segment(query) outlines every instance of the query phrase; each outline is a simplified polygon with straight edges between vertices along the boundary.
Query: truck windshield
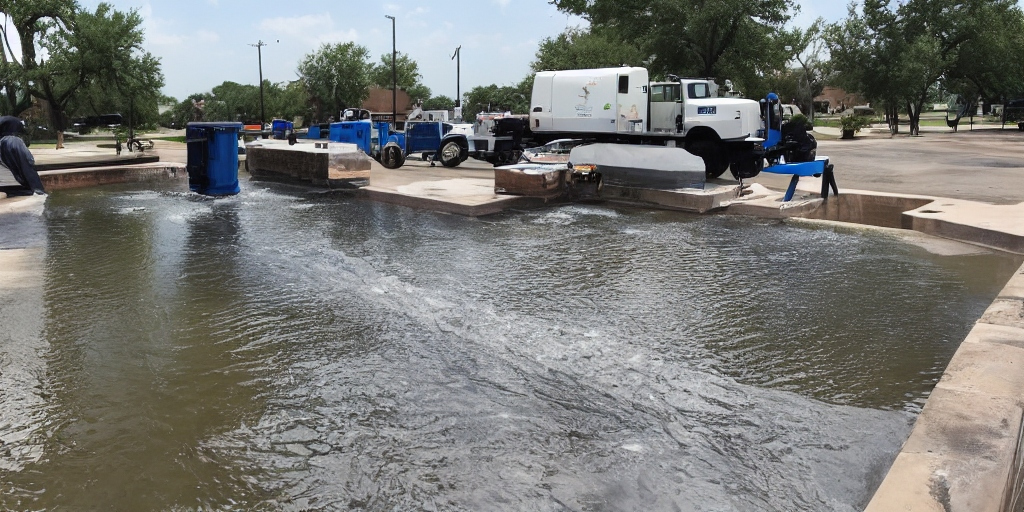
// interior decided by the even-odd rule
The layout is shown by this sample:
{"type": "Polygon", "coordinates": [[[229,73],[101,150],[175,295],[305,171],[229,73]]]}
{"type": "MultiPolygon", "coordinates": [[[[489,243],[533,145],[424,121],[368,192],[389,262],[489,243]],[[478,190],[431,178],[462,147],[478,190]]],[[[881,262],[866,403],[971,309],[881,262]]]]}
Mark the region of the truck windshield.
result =
{"type": "Polygon", "coordinates": [[[711,93],[710,89],[706,83],[692,83],[688,85],[688,98],[694,99],[711,98],[711,93]]]}
{"type": "Polygon", "coordinates": [[[677,102],[680,98],[680,88],[679,84],[662,84],[660,85],[652,85],[651,90],[651,102],[677,102]]]}

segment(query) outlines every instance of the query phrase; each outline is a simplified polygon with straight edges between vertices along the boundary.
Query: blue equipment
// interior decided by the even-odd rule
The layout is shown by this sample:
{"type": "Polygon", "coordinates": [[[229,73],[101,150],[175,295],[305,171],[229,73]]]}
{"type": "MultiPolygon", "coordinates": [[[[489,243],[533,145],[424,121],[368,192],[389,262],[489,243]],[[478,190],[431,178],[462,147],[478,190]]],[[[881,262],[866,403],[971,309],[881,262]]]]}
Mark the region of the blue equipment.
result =
{"type": "Polygon", "coordinates": [[[186,125],[187,169],[190,190],[204,195],[221,196],[238,194],[240,190],[238,178],[238,135],[242,127],[242,123],[202,122],[191,122],[186,125]]]}
{"type": "Polygon", "coordinates": [[[389,122],[372,122],[369,111],[350,109],[344,112],[343,121],[329,124],[329,141],[354,144],[387,168],[394,169],[401,167],[409,154],[422,153],[426,159],[430,159],[433,166],[433,157],[439,152],[442,138],[451,130],[451,125],[440,122],[407,122],[405,132],[392,131],[389,122]]]}
{"type": "Polygon", "coordinates": [[[799,178],[803,176],[822,177],[821,198],[827,199],[830,188],[837,197],[839,193],[834,176],[834,167],[829,161],[829,157],[817,157],[816,152],[817,143],[809,133],[810,127],[802,123],[784,122],[779,99],[775,93],[769,93],[765,99],[761,100],[762,116],[764,120],[764,128],[759,136],[765,139],[763,145],[768,166],[760,172],[793,175],[783,201],[787,202],[793,199],[799,178]]]}

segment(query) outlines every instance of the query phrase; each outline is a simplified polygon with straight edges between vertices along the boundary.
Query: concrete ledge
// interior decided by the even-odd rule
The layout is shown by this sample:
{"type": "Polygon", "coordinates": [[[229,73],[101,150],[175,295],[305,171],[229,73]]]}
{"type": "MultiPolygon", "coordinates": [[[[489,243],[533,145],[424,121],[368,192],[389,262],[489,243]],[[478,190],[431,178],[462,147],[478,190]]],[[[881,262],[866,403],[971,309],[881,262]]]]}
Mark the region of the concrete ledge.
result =
{"type": "Polygon", "coordinates": [[[493,194],[493,180],[473,179],[456,179],[454,180],[418,182],[394,190],[370,186],[359,189],[359,193],[370,199],[402,206],[474,217],[495,214],[511,208],[531,208],[545,204],[544,199],[521,196],[504,196],[493,194]]]}
{"type": "Polygon", "coordinates": [[[736,199],[739,193],[739,185],[720,185],[708,183],[704,189],[688,189],[666,190],[624,187],[605,185],[600,195],[600,200],[628,202],[635,205],[646,206],[699,213],[704,213],[726,206],[731,200],[736,199]]]}
{"type": "Polygon", "coordinates": [[[46,191],[79,188],[120,183],[178,180],[187,181],[187,173],[184,164],[172,163],[152,163],[121,166],[48,171],[38,173],[46,191]]]}
{"type": "Polygon", "coordinates": [[[1022,451],[1024,423],[1024,300],[1015,296],[1024,286],[1024,266],[1014,276],[958,349],[925,405],[908,440],[866,510],[870,512],[894,510],[918,510],[988,512],[1018,512],[1022,506],[1020,485],[1024,478],[1022,451]]]}

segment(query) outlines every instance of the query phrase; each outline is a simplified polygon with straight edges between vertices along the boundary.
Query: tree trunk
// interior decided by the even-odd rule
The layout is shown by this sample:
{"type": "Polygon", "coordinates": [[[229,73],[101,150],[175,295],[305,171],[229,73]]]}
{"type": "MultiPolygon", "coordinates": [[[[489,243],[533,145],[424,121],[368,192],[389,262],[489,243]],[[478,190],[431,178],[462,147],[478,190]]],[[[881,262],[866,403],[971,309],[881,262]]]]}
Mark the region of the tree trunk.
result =
{"type": "Polygon", "coordinates": [[[889,128],[891,135],[896,136],[899,132],[899,111],[898,107],[886,105],[886,116],[889,128]]]}
{"type": "Polygon", "coordinates": [[[915,105],[908,101],[906,106],[910,123],[910,127],[909,128],[911,136],[920,136],[920,107],[915,105]]]}

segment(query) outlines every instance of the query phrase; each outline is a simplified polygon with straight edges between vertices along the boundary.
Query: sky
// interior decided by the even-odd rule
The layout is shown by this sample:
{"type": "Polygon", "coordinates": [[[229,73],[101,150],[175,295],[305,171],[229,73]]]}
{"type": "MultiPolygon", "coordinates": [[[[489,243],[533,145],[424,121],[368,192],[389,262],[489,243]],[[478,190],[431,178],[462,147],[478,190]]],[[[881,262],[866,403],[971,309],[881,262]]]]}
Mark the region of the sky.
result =
{"type": "MultiPolygon", "coordinates": [[[[418,63],[423,82],[434,94],[452,97],[481,85],[514,85],[528,75],[540,41],[573,27],[587,26],[584,20],[561,13],[545,0],[387,0],[380,2],[340,0],[308,1],[225,0],[104,0],[118,10],[137,9],[142,16],[146,50],[161,59],[165,82],[163,93],[181,100],[193,93],[206,92],[226,81],[258,85],[261,53],[263,78],[276,84],[297,79],[298,62],[325,43],[353,42],[367,48],[375,64],[392,50],[392,22],[384,16],[395,16],[395,45],[398,52],[407,54],[418,63]],[[452,56],[461,45],[459,68],[452,56]],[[261,41],[267,44],[258,51],[255,45],[261,41]]],[[[802,10],[792,23],[804,27],[820,16],[831,22],[845,18],[848,0],[797,0],[802,10]]],[[[78,0],[83,7],[93,11],[100,0],[78,0]]]]}

